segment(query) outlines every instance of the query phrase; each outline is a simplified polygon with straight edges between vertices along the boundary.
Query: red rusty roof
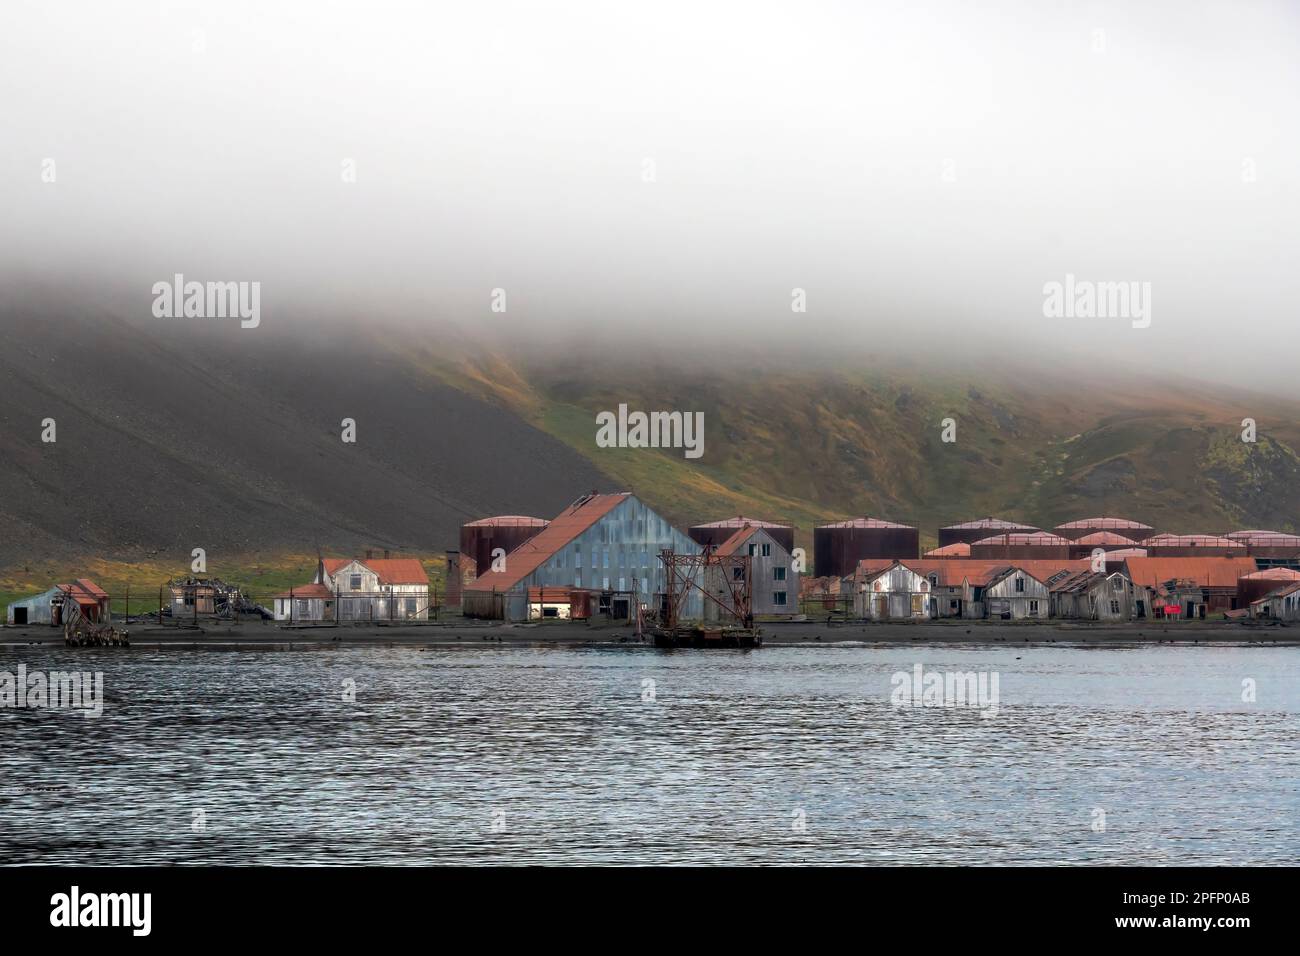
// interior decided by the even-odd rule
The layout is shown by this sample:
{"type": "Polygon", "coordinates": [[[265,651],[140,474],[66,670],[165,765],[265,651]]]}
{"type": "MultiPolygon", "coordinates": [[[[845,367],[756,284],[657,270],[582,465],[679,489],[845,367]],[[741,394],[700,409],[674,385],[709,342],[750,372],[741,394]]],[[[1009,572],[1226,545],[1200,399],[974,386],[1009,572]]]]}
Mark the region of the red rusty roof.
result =
{"type": "Polygon", "coordinates": [[[958,542],[925,552],[923,557],[928,558],[950,558],[969,557],[971,552],[971,547],[969,543],[963,542],[958,542]]]}
{"type": "Polygon", "coordinates": [[[57,584],[57,588],[69,594],[78,604],[87,605],[96,605],[108,599],[109,595],[90,579],[80,578],[75,580],[73,584],[57,584]]]}
{"type": "Polygon", "coordinates": [[[902,560],[903,564],[927,577],[934,573],[938,575],[938,586],[949,587],[960,586],[965,579],[975,586],[985,586],[992,580],[1013,569],[1019,569],[1044,583],[1061,572],[1075,572],[1089,568],[1089,559],[1004,559],[972,559],[902,560]]]}
{"type": "Polygon", "coordinates": [[[508,590],[539,568],[573,540],[631,497],[629,491],[612,494],[592,494],[580,498],[554,519],[540,532],[507,555],[507,569],[503,571],[489,571],[479,576],[466,590],[481,591],[508,590]]]}
{"type": "Polygon", "coordinates": [[[519,527],[543,527],[549,523],[546,519],[521,515],[502,515],[482,518],[466,523],[462,527],[496,527],[500,526],[519,527]]]}
{"type": "Polygon", "coordinates": [[[882,519],[865,516],[861,518],[850,519],[816,526],[820,529],[897,529],[917,530],[911,526],[882,519]]]}
{"type": "Polygon", "coordinates": [[[1007,531],[1034,531],[1041,530],[1034,526],[1015,522],[990,516],[947,526],[939,530],[952,530],[985,529],[1007,531]]]}
{"type": "Polygon", "coordinates": [[[1145,548],[1137,547],[1129,547],[1111,551],[1107,551],[1105,557],[1106,561],[1111,562],[1132,557],[1148,557],[1148,552],[1145,548]]]}
{"type": "Polygon", "coordinates": [[[738,528],[748,525],[758,528],[767,528],[790,529],[793,525],[761,520],[738,515],[731,518],[694,525],[693,528],[738,528]]]}
{"type": "Polygon", "coordinates": [[[1065,529],[1080,529],[1085,528],[1099,530],[1105,530],[1124,531],[1125,529],[1147,531],[1153,530],[1151,526],[1127,518],[1102,516],[1098,517],[1078,519],[1058,525],[1054,530],[1059,531],[1065,529]]]}
{"type": "Polygon", "coordinates": [[[1219,557],[1139,557],[1126,559],[1124,563],[1126,571],[1134,584],[1155,589],[1171,579],[1187,579],[1195,581],[1199,587],[1235,588],[1239,577],[1257,570],[1255,559],[1248,557],[1219,557]]]}
{"type": "Polygon", "coordinates": [[[746,524],[737,530],[715,549],[714,554],[721,556],[732,556],[759,528],[746,524]]]}
{"type": "Polygon", "coordinates": [[[568,604],[572,602],[572,589],[566,587],[552,586],[536,586],[528,588],[528,603],[543,603],[568,604]]]}
{"type": "Polygon", "coordinates": [[[872,578],[892,568],[896,563],[910,567],[910,563],[889,558],[868,558],[859,560],[853,575],[855,579],[872,578]]]}
{"type": "Polygon", "coordinates": [[[1155,547],[1202,547],[1225,548],[1246,548],[1243,543],[1228,538],[1205,534],[1190,534],[1180,535],[1168,533],[1162,533],[1145,539],[1139,543],[1144,547],[1149,549],[1155,547]]]}
{"type": "Polygon", "coordinates": [[[333,598],[334,594],[326,585],[314,583],[294,587],[291,591],[285,591],[275,595],[276,598],[285,599],[292,597],[296,599],[304,599],[333,598]]]}
{"type": "Polygon", "coordinates": [[[1125,547],[1130,547],[1138,542],[1112,531],[1096,531],[1076,539],[1075,545],[1091,545],[1102,546],[1111,545],[1125,547]]]}
{"type": "Polygon", "coordinates": [[[1048,532],[1038,531],[1029,533],[1004,533],[975,541],[973,546],[1052,546],[1057,547],[1070,545],[1072,542],[1065,538],[1048,532]]]}
{"type": "Polygon", "coordinates": [[[332,577],[342,568],[353,561],[373,571],[382,585],[428,584],[428,575],[420,561],[414,558],[352,559],[327,558],[322,561],[327,573],[332,577]]]}
{"type": "Polygon", "coordinates": [[[1300,580],[1300,571],[1287,568],[1266,568],[1257,571],[1242,575],[1240,579],[1253,580],[1300,580]]]}

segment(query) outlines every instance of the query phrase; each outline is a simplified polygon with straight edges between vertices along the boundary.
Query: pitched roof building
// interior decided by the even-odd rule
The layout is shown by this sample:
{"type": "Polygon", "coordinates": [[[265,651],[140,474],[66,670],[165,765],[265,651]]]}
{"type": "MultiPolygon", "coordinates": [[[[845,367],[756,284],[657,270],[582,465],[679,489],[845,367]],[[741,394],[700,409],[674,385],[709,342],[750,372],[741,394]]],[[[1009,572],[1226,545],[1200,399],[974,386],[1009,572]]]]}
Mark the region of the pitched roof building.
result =
{"type": "MultiPolygon", "coordinates": [[[[466,615],[509,620],[525,620],[528,587],[566,587],[597,592],[610,617],[626,618],[634,612],[636,603],[657,607],[667,585],[660,552],[666,550],[687,554],[700,554],[700,546],[629,492],[590,495],[581,496],[537,534],[506,555],[504,568],[483,573],[465,589],[463,600],[466,615]]],[[[686,617],[699,617],[703,605],[697,593],[689,597],[683,610],[686,617]]]]}

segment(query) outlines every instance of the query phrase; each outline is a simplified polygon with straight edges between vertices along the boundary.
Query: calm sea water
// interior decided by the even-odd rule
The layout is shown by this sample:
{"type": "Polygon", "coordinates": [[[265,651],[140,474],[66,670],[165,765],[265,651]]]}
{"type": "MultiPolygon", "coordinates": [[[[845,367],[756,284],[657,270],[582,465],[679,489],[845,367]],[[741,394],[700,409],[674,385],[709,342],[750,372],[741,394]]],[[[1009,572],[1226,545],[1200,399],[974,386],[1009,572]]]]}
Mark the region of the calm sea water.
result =
{"type": "Polygon", "coordinates": [[[1300,860],[1300,649],[1227,646],[1103,648],[823,647],[666,653],[643,649],[422,649],[418,647],[227,651],[0,648],[0,671],[98,669],[105,675],[105,712],[97,720],[69,712],[0,710],[0,858],[6,863],[148,864],[153,863],[452,863],[1293,864],[1300,860]],[[891,675],[919,664],[938,670],[998,672],[1000,708],[992,719],[972,709],[897,707],[890,703],[891,675]],[[1257,702],[1242,702],[1242,681],[1255,681],[1257,702]]]}

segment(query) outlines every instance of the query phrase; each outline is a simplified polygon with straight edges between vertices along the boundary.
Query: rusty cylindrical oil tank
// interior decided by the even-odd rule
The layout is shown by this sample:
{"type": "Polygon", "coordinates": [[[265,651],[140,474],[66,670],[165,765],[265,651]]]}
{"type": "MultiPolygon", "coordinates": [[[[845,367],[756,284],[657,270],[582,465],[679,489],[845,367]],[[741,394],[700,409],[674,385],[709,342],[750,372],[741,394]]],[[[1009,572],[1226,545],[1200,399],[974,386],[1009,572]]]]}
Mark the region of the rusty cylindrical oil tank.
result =
{"type": "Polygon", "coordinates": [[[1251,602],[1263,597],[1270,592],[1280,587],[1300,581],[1300,571],[1284,568],[1269,568],[1244,575],[1238,578],[1237,587],[1237,608],[1248,607],[1251,602]]]}
{"type": "Polygon", "coordinates": [[[990,516],[940,528],[938,532],[938,548],[957,543],[971,544],[996,534],[1009,533],[1031,533],[1041,530],[1040,528],[990,516]]]}
{"type": "Polygon", "coordinates": [[[550,523],[546,519],[517,515],[504,515],[483,518],[462,525],[460,533],[460,552],[476,563],[476,574],[482,574],[490,569],[492,552],[499,547],[507,554],[540,532],[550,523]]]}
{"type": "Polygon", "coordinates": [[[919,530],[914,527],[877,518],[863,517],[819,526],[814,529],[814,571],[817,576],[844,577],[854,573],[860,560],[872,558],[915,559],[919,557],[919,530]]]}
{"type": "Polygon", "coordinates": [[[1140,546],[1148,550],[1149,555],[1153,557],[1248,557],[1247,548],[1240,541],[1211,535],[1197,534],[1183,535],[1159,534],[1142,541],[1140,546]]]}
{"type": "Polygon", "coordinates": [[[971,559],[1067,559],[1071,558],[1069,541],[1059,535],[1041,532],[994,535],[971,544],[971,559]]]}
{"type": "Polygon", "coordinates": [[[794,551],[794,530],[792,526],[743,516],[738,516],[731,518],[692,526],[688,530],[689,537],[702,546],[710,545],[717,546],[722,544],[738,530],[745,525],[763,529],[788,552],[794,551]]]}
{"type": "Polygon", "coordinates": [[[1079,519],[1062,524],[1052,529],[1053,534],[1072,540],[1100,531],[1116,533],[1137,543],[1156,534],[1155,529],[1148,525],[1134,520],[1120,517],[1103,516],[1079,519]]]}

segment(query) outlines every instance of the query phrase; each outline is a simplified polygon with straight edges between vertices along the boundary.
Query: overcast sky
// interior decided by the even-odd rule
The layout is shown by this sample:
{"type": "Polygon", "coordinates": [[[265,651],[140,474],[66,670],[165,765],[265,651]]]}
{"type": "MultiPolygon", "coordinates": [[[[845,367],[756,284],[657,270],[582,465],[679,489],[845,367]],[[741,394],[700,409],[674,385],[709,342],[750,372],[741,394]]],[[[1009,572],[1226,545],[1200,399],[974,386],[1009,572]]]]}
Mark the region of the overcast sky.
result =
{"type": "Polygon", "coordinates": [[[980,342],[1064,358],[1106,350],[1129,359],[1257,382],[1262,370],[1294,369],[1300,292],[1300,153],[1297,130],[1300,5],[1284,3],[657,2],[653,3],[113,3],[8,0],[1,30],[0,265],[9,279],[42,272],[93,291],[109,282],[138,295],[147,319],[152,283],[180,271],[191,279],[261,280],[264,325],[330,305],[341,312],[552,333],[563,328],[769,336],[776,345],[813,337],[863,350],[947,354],[980,342]],[[1084,280],[1150,282],[1151,328],[1120,319],[1045,318],[1043,285],[1071,273],[1084,280]],[[488,310],[496,287],[507,290],[507,314],[488,310]],[[807,313],[791,313],[793,288],[806,289],[807,313]]]}

